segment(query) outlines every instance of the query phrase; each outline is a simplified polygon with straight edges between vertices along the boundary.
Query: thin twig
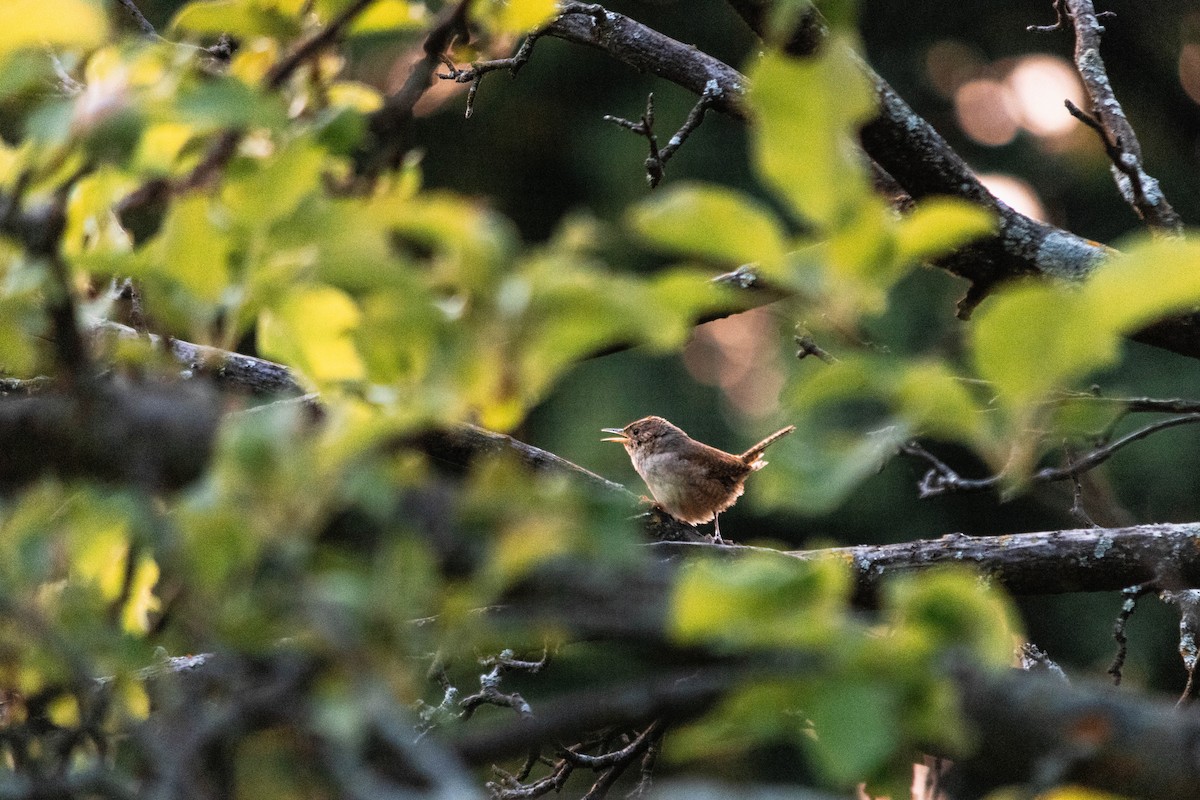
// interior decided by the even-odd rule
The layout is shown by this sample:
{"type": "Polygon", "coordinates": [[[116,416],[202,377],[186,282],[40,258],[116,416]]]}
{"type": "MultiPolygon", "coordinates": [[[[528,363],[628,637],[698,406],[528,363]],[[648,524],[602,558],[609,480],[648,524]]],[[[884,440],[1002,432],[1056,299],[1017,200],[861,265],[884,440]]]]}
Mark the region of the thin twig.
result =
{"type": "MultiPolygon", "coordinates": [[[[1084,505],[1083,498],[1082,482],[1079,474],[1072,474],[1070,478],[1073,486],[1073,501],[1069,512],[1076,520],[1090,527],[1097,528],[1101,527],[1094,520],[1087,511],[1084,505]]],[[[1064,442],[1063,446],[1066,463],[1068,467],[1072,466],[1073,460],[1073,454],[1069,443],[1064,442]]]]}
{"type": "Polygon", "coordinates": [[[1142,596],[1154,590],[1152,584],[1142,583],[1122,589],[1122,605],[1114,624],[1113,637],[1117,644],[1117,651],[1107,673],[1113,677],[1114,685],[1120,685],[1122,678],[1122,670],[1128,653],[1128,640],[1126,634],[1127,624],[1136,609],[1137,600],[1142,596]]]}
{"type": "Polygon", "coordinates": [[[414,64],[400,89],[386,98],[383,106],[370,116],[369,125],[371,135],[362,150],[356,154],[356,173],[368,181],[384,169],[398,163],[407,146],[406,135],[417,103],[433,84],[438,66],[443,64],[443,55],[457,38],[469,39],[467,22],[472,0],[460,0],[455,5],[443,11],[441,19],[431,29],[423,44],[423,57],[414,64]]]}
{"type": "Polygon", "coordinates": [[[604,115],[604,119],[647,139],[650,152],[644,164],[648,183],[653,188],[659,184],[664,176],[666,164],[687,139],[701,124],[708,109],[713,107],[724,94],[719,82],[711,78],[706,85],[700,98],[691,110],[685,121],[665,146],[659,148],[654,128],[654,116],[653,93],[648,94],[646,110],[638,122],[611,115],[604,115]]]}
{"type": "Polygon", "coordinates": [[[1064,28],[1064,24],[1067,14],[1063,0],[1054,0],[1053,7],[1056,17],[1054,23],[1049,25],[1030,25],[1026,27],[1026,32],[1041,33],[1050,33],[1059,31],[1064,28]]]}
{"type": "Polygon", "coordinates": [[[835,363],[839,360],[817,344],[811,334],[803,333],[794,336],[794,340],[798,348],[796,355],[797,360],[801,360],[812,355],[827,364],[835,363]]]}
{"type": "Polygon", "coordinates": [[[355,0],[351,4],[341,11],[322,29],[299,45],[270,68],[264,78],[265,85],[272,90],[282,85],[300,65],[336,39],[350,23],[376,0],[355,0]]]}
{"type": "Polygon", "coordinates": [[[657,720],[640,733],[630,744],[618,750],[612,751],[599,756],[591,756],[568,749],[561,751],[560,755],[578,766],[596,770],[608,768],[623,762],[627,762],[642,753],[648,745],[648,740],[657,735],[663,728],[662,720],[657,720]]]}
{"type": "Polygon", "coordinates": [[[1159,596],[1162,601],[1177,606],[1180,612],[1178,649],[1187,675],[1185,685],[1177,702],[1177,707],[1185,704],[1191,697],[1195,683],[1195,676],[1200,649],[1197,640],[1200,635],[1200,589],[1185,589],[1178,591],[1162,591],[1159,596]]]}
{"type": "MultiPolygon", "coordinates": [[[[1098,19],[1092,0],[1062,0],[1062,4],[1074,26],[1076,38],[1075,63],[1089,97],[1095,124],[1088,122],[1088,116],[1068,102],[1068,111],[1098,132],[1111,161],[1115,180],[1123,197],[1152,229],[1174,235],[1181,235],[1183,227],[1182,221],[1162,193],[1158,181],[1145,172],[1142,165],[1142,151],[1136,135],[1114,93],[1100,54],[1101,34],[1105,31],[1098,19]]],[[[1056,11],[1061,22],[1062,11],[1056,2],[1056,11]]]]}
{"type": "Polygon", "coordinates": [[[496,70],[507,69],[514,78],[520,70],[530,59],[534,45],[541,35],[541,31],[529,34],[512,57],[477,62],[473,62],[468,69],[459,69],[448,55],[442,55],[442,62],[448,67],[449,73],[436,73],[437,77],[444,80],[451,80],[457,83],[470,83],[467,96],[465,115],[468,119],[472,117],[475,97],[485,75],[496,70]]]}
{"type": "MultiPolygon", "coordinates": [[[[1027,481],[1036,484],[1061,481],[1083,473],[1100,465],[1122,448],[1162,430],[1180,425],[1200,422],[1200,413],[1192,413],[1157,421],[1104,446],[1094,449],[1075,461],[1063,467],[1044,468],[1033,473],[1027,481]]],[[[900,447],[900,452],[921,458],[931,465],[931,469],[923,477],[919,486],[919,495],[922,499],[952,492],[956,493],[986,491],[998,487],[1006,479],[1002,473],[979,479],[963,478],[954,470],[913,441],[900,447]]]]}
{"type": "Polygon", "coordinates": [[[157,31],[136,5],[133,0],[118,0],[135,22],[144,34],[151,37],[157,37],[157,31]]]}

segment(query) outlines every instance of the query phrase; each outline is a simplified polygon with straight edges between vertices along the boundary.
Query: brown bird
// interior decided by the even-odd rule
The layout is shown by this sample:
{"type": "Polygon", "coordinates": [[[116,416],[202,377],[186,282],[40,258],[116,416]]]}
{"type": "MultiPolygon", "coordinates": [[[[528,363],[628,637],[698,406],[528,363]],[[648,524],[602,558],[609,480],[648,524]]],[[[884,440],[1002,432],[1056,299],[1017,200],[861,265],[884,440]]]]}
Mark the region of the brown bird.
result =
{"type": "Polygon", "coordinates": [[[761,455],[768,446],[794,430],[794,426],[788,426],[770,435],[740,455],[731,454],[694,440],[678,427],[659,416],[649,416],[631,423],[620,429],[608,428],[601,431],[615,435],[601,440],[622,443],[629,455],[635,469],[645,482],[658,505],[674,518],[692,525],[714,521],[714,541],[721,542],[718,515],[733,505],[742,494],[747,476],[766,465],[761,455]]]}

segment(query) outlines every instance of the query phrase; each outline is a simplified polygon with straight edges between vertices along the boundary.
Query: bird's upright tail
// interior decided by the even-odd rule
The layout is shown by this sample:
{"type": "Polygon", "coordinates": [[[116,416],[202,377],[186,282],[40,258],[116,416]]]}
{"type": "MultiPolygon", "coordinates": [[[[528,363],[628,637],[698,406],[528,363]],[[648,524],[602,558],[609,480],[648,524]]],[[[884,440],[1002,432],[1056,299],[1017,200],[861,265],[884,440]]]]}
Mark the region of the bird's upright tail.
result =
{"type": "Polygon", "coordinates": [[[788,426],[770,435],[741,454],[740,459],[745,463],[757,469],[767,463],[761,460],[762,454],[765,449],[776,441],[789,434],[795,430],[795,426],[788,426]]]}

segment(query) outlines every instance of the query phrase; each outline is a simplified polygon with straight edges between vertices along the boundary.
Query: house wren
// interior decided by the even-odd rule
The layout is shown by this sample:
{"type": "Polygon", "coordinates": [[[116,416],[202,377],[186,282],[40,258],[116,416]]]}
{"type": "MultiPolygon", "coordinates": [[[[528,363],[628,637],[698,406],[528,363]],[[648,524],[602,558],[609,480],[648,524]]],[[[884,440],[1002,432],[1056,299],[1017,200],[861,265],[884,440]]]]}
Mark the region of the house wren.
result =
{"type": "Polygon", "coordinates": [[[675,519],[694,525],[714,520],[714,541],[721,542],[718,515],[733,505],[743,492],[746,476],[766,465],[761,455],[768,446],[794,430],[794,426],[788,426],[772,434],[740,455],[730,454],[692,439],[681,429],[661,417],[649,416],[631,423],[620,429],[610,428],[602,430],[615,435],[602,440],[623,443],[635,469],[646,483],[658,505],[675,519]]]}

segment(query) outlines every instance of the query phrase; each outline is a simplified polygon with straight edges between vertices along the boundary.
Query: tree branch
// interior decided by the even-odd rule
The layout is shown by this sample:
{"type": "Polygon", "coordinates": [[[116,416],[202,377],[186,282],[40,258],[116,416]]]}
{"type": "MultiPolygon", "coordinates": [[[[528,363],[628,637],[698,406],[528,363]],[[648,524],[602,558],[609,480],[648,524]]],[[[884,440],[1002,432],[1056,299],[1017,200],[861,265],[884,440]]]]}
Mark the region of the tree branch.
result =
{"type": "MultiPolygon", "coordinates": [[[[1105,445],[1094,449],[1078,458],[1070,457],[1068,465],[1061,467],[1049,467],[1038,470],[1028,477],[1028,481],[1035,484],[1048,483],[1074,478],[1102,464],[1122,448],[1162,430],[1181,425],[1200,422],[1200,413],[1190,413],[1149,424],[1105,445]]],[[[913,441],[901,447],[901,452],[918,457],[929,463],[931,467],[920,483],[920,498],[927,498],[949,493],[989,491],[1003,486],[1005,478],[1003,473],[979,479],[962,478],[955,470],[913,441]]]]}
{"type": "Polygon", "coordinates": [[[468,37],[467,18],[472,0],[461,0],[444,12],[442,18],[429,32],[423,46],[423,57],[414,64],[401,88],[386,99],[383,106],[369,116],[369,138],[355,155],[356,173],[368,180],[383,170],[396,164],[407,148],[406,138],[416,104],[434,82],[438,66],[443,64],[443,55],[457,37],[468,37]]]}
{"type": "Polygon", "coordinates": [[[276,89],[282,85],[302,63],[333,42],[353,20],[376,0],[355,0],[340,12],[325,26],[273,65],[264,76],[264,83],[268,89],[276,89]]]}
{"type": "Polygon", "coordinates": [[[202,384],[159,385],[145,384],[124,387],[94,384],[86,393],[69,395],[47,390],[32,396],[0,399],[0,487],[13,488],[50,473],[64,479],[81,478],[139,486],[151,491],[178,489],[199,477],[207,467],[219,420],[219,402],[202,384]]]}
{"type": "Polygon", "coordinates": [[[121,5],[138,26],[142,33],[151,37],[156,37],[157,33],[154,27],[142,13],[133,0],[118,0],[121,5]]]}
{"type": "Polygon", "coordinates": [[[1113,91],[1100,52],[1101,35],[1105,29],[1099,22],[1091,0],[1065,0],[1067,16],[1073,23],[1076,38],[1075,63],[1091,102],[1092,115],[1084,115],[1067,100],[1068,109],[1097,132],[1112,162],[1112,173],[1122,196],[1151,228],[1174,235],[1182,234],[1184,224],[1161,191],[1158,181],[1147,174],[1142,167],[1142,152],[1136,135],[1113,91]]]}
{"type": "Polygon", "coordinates": [[[594,4],[571,3],[566,6],[563,13],[546,27],[542,34],[598,49],[640,72],[648,72],[672,82],[700,96],[710,91],[714,96],[711,109],[745,119],[743,98],[746,87],[745,78],[737,70],[690,45],[680,42],[628,17],[594,4]]]}

